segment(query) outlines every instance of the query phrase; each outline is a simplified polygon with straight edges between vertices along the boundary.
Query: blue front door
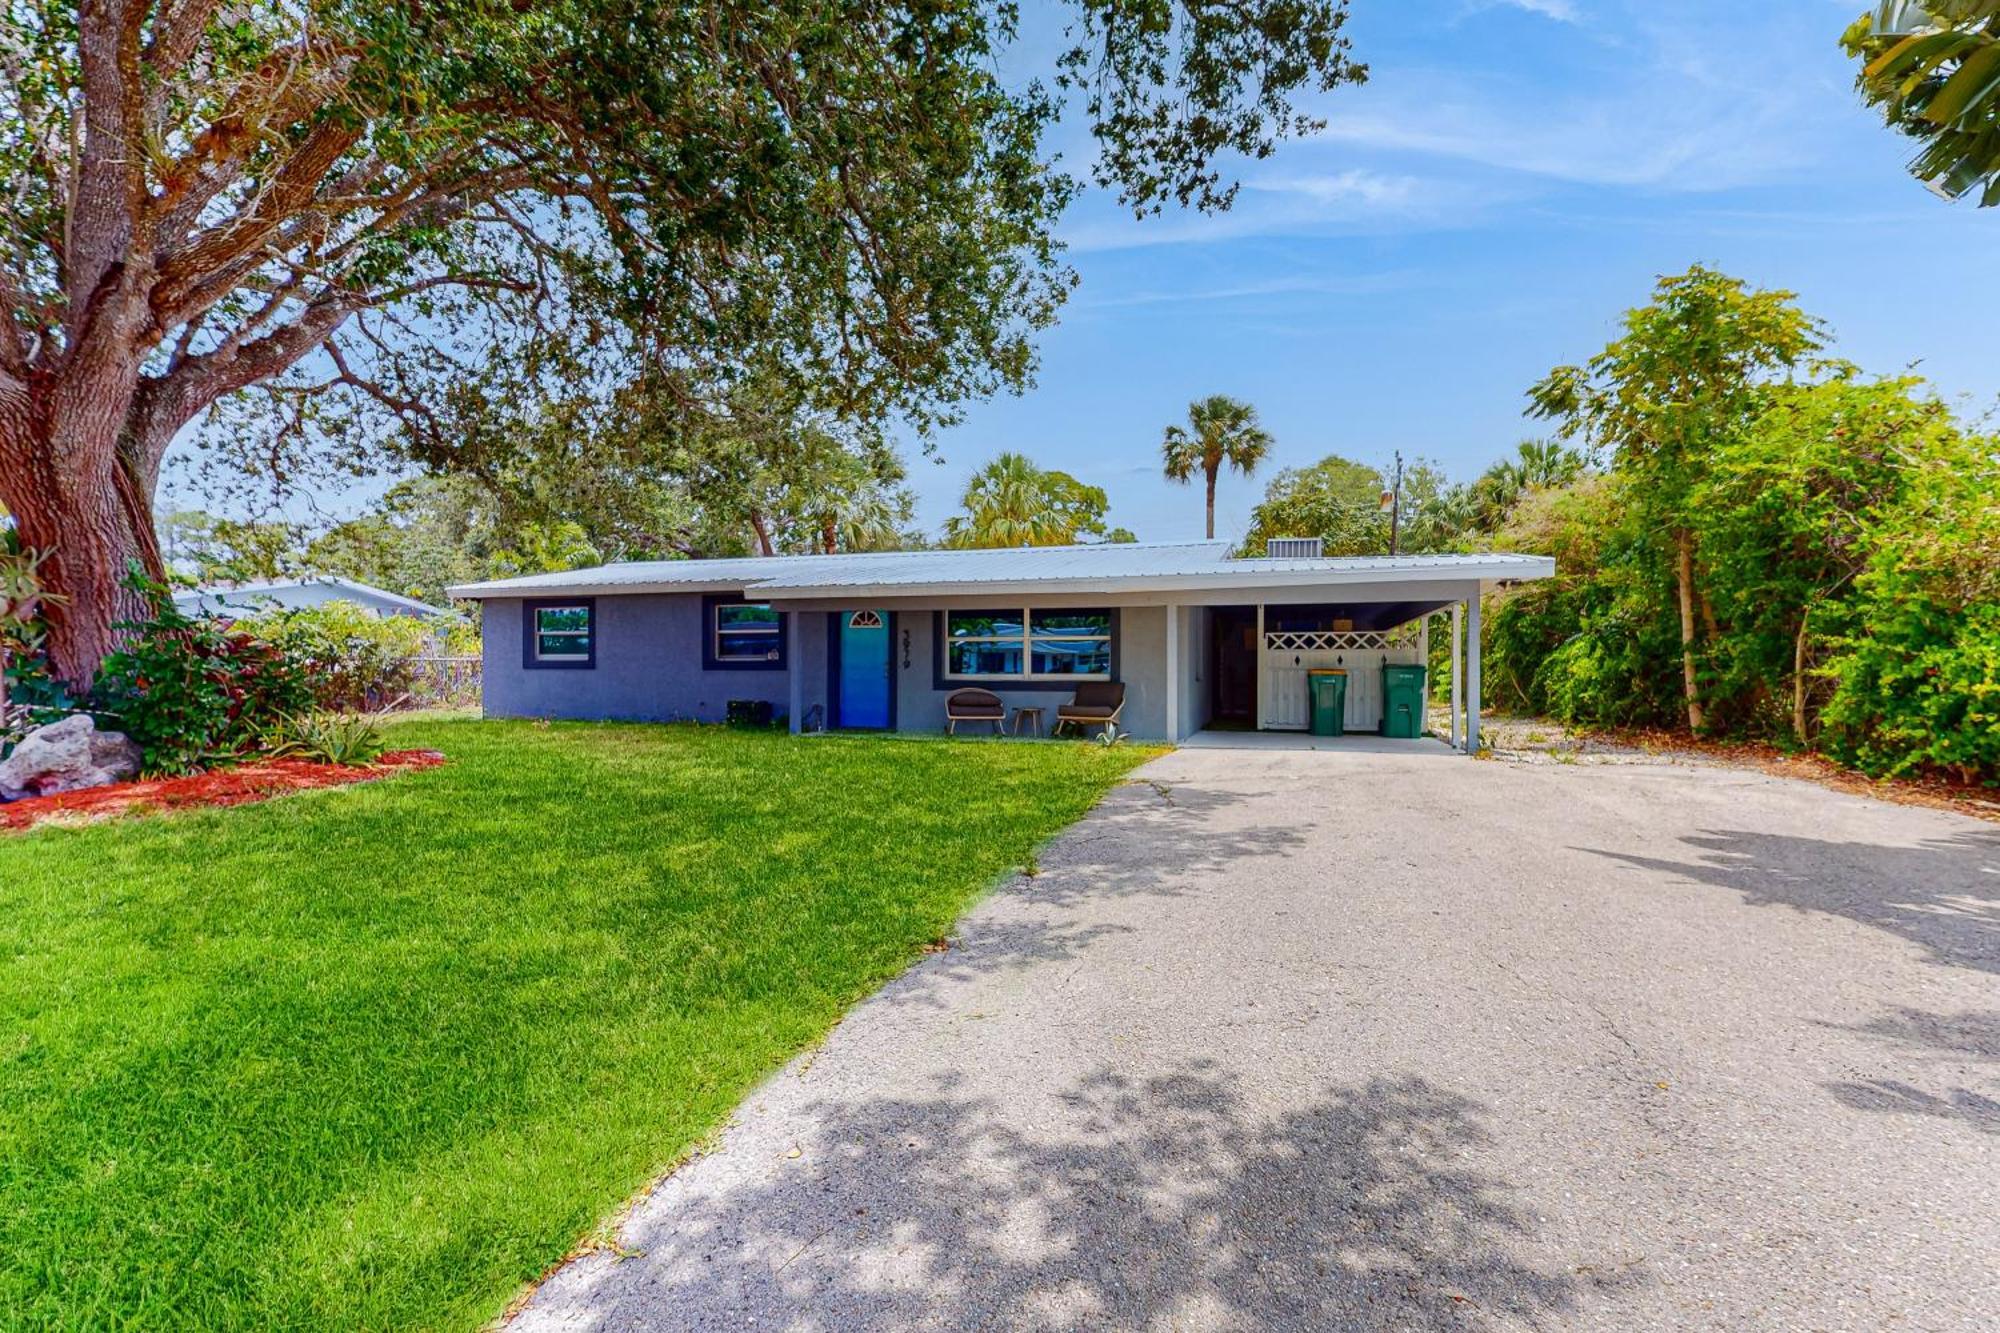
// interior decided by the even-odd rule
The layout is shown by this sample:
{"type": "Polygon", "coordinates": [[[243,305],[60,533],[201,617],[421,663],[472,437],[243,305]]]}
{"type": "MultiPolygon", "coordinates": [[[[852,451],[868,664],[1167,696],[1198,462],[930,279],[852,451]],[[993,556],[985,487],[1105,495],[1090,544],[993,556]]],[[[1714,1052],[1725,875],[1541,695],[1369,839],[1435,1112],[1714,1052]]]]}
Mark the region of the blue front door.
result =
{"type": "Polygon", "coordinates": [[[843,728],[886,729],[891,725],[890,686],[891,651],[888,613],[870,610],[837,613],[839,622],[837,725],[843,728]]]}

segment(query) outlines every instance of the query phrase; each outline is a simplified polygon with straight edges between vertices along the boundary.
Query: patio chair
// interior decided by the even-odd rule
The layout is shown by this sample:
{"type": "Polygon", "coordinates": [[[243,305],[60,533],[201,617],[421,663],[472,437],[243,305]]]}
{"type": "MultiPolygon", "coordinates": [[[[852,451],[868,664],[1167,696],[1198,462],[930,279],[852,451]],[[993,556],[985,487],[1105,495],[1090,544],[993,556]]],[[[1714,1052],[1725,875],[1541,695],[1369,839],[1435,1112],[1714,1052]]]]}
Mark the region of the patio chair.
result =
{"type": "Polygon", "coordinates": [[[1117,722],[1125,703],[1125,686],[1123,682],[1092,681],[1079,684],[1071,701],[1058,707],[1052,734],[1060,734],[1064,725],[1074,725],[1080,728],[1095,725],[1108,729],[1117,722]]]}
{"type": "Polygon", "coordinates": [[[986,722],[992,724],[995,734],[1004,734],[1006,711],[1003,701],[991,691],[975,688],[965,688],[953,692],[946,700],[947,728],[948,734],[955,734],[956,726],[962,722],[986,722]]]}

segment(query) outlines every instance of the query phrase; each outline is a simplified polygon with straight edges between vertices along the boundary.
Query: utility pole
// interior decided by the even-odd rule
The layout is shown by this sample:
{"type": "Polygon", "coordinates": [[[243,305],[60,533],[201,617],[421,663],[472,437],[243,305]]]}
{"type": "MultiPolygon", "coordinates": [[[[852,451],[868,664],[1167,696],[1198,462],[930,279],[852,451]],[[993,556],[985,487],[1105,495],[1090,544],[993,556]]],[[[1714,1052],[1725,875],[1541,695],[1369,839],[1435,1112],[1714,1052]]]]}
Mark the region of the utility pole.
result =
{"type": "Polygon", "coordinates": [[[1400,506],[1400,490],[1403,477],[1403,462],[1399,449],[1394,456],[1394,476],[1392,488],[1388,498],[1391,517],[1390,547],[1389,553],[1392,558],[1399,554],[1400,506]]]}

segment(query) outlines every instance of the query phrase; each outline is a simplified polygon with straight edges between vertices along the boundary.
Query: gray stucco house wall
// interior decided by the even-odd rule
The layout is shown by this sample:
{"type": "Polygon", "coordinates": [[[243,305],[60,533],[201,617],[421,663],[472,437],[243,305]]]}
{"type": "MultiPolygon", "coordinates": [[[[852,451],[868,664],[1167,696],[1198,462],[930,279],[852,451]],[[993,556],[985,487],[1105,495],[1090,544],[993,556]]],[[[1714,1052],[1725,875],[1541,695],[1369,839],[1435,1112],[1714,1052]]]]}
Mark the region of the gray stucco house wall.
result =
{"type": "MultiPolygon", "coordinates": [[[[706,629],[705,598],[699,594],[635,594],[594,598],[596,643],[593,664],[587,668],[553,668],[524,666],[526,619],[523,599],[495,599],[484,602],[483,640],[484,712],[491,717],[541,717],[588,720],[723,721],[729,700],[759,700],[771,703],[777,716],[788,714],[790,675],[782,669],[703,670],[702,648],[706,629]]],[[[799,642],[787,642],[788,660],[806,673],[808,706],[824,703],[826,672],[824,616],[801,616],[799,642]]]]}
{"type": "MultiPolygon", "coordinates": [[[[788,716],[791,686],[788,669],[702,669],[702,646],[708,623],[706,598],[699,594],[623,594],[593,598],[597,644],[590,668],[553,668],[525,666],[526,601],[494,598],[484,603],[483,660],[485,713],[494,717],[543,717],[586,720],[723,721],[730,700],[766,700],[779,718],[788,716]]],[[[1128,688],[1122,728],[1140,737],[1166,737],[1166,607],[1119,607],[1114,629],[1114,673],[1128,688]]],[[[938,610],[892,612],[896,730],[944,731],[946,699],[953,691],[975,682],[939,680],[938,610]]],[[[828,713],[830,613],[796,612],[796,636],[788,635],[787,663],[803,674],[803,707],[828,713]]],[[[1200,644],[1190,627],[1201,619],[1200,608],[1181,608],[1182,735],[1201,726],[1200,644]]],[[[1012,707],[1043,707],[1045,727],[1053,727],[1056,706],[1070,699],[1074,685],[1051,682],[1020,690],[983,682],[1012,707]]]]}

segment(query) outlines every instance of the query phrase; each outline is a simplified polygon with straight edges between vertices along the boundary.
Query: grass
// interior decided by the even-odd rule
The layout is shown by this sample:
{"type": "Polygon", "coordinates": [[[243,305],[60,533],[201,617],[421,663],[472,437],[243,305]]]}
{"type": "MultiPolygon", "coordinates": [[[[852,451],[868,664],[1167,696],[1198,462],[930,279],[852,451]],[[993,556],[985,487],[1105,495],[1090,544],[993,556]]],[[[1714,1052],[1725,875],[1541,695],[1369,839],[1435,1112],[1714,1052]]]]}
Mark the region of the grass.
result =
{"type": "Polygon", "coordinates": [[[476,1327],[725,1118],[744,1093],[914,958],[980,894],[1148,754],[1134,747],[816,738],[692,728],[426,720],[393,728],[391,745],[444,749],[445,767],[253,806],[49,829],[0,840],[0,1326],[462,1328],[476,1327]]]}

